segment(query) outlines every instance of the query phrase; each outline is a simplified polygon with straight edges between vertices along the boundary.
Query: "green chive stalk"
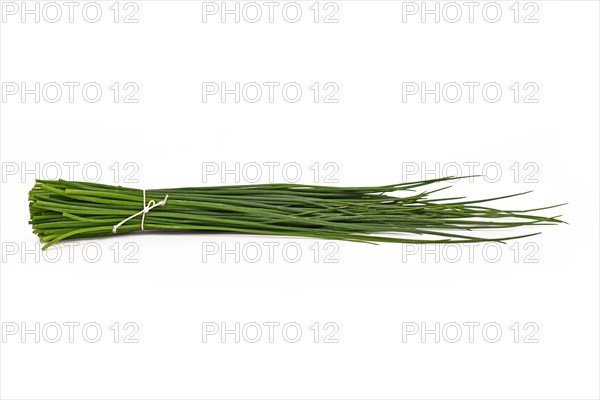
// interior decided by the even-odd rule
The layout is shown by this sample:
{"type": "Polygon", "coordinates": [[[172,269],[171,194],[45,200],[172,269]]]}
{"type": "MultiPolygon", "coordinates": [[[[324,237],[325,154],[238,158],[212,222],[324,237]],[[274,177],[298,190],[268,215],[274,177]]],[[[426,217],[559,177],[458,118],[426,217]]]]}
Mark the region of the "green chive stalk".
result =
{"type": "Polygon", "coordinates": [[[561,223],[560,216],[546,217],[531,213],[556,207],[554,206],[527,210],[502,210],[481,205],[488,202],[525,194],[521,193],[502,197],[466,201],[463,197],[441,198],[431,199],[432,194],[446,188],[416,192],[418,188],[459,178],[447,177],[436,179],[374,187],[340,187],[293,184],[265,184],[145,190],[145,204],[143,190],[85,182],[37,180],[29,195],[30,223],[46,249],[62,240],[121,235],[143,230],[150,231],[226,232],[248,234],[305,237],[373,243],[382,242],[405,243],[448,243],[499,242],[531,236],[539,233],[514,234],[514,228],[532,225],[549,225],[561,223]],[[513,231],[490,238],[475,234],[486,230],[513,231]],[[155,206],[144,213],[140,211],[151,202],[155,206]],[[405,196],[393,196],[393,192],[405,192],[405,196]]]}

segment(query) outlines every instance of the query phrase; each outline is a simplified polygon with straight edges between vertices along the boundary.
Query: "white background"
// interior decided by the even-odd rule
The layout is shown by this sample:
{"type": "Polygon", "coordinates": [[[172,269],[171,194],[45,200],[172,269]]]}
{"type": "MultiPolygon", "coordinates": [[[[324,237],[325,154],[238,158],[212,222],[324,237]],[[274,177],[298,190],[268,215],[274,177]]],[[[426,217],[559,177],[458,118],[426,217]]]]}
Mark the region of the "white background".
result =
{"type": "MultiPolygon", "coordinates": [[[[498,2],[503,14],[496,24],[483,19],[481,2],[470,24],[466,6],[459,3],[464,15],[456,24],[408,14],[404,23],[402,1],[337,1],[336,23],[323,23],[324,2],[316,24],[311,2],[299,2],[304,14],[298,23],[285,22],[278,7],[273,22],[220,21],[218,14],[203,21],[203,2],[137,1],[136,23],[123,23],[124,2],[116,24],[111,2],[100,2],[103,13],[99,23],[85,22],[78,7],[70,24],[66,15],[56,24],[3,13],[0,72],[4,96],[7,82],[45,85],[50,82],[97,82],[104,90],[98,103],[87,102],[77,90],[72,104],[65,96],[55,103],[18,94],[3,98],[1,105],[2,221],[1,312],[2,328],[80,322],[72,344],[66,328],[57,344],[29,335],[4,335],[1,347],[0,397],[5,398],[599,398],[599,284],[598,261],[599,7],[596,1],[538,1],[526,7],[523,1],[515,24],[513,2],[498,2]],[[498,203],[499,207],[525,208],[568,202],[560,211],[569,225],[542,227],[542,235],[501,246],[498,261],[479,247],[453,261],[439,247],[430,254],[419,248],[235,235],[138,235],[93,241],[102,252],[96,263],[84,254],[82,241],[69,258],[65,247],[55,263],[43,258],[28,223],[27,195],[37,173],[21,174],[38,166],[37,175],[50,174],[52,165],[79,162],[73,178],[81,180],[81,165],[98,163],[104,183],[115,184],[113,163],[120,162],[117,183],[142,188],[214,185],[223,183],[219,175],[203,178],[208,163],[298,163],[304,183],[315,183],[313,164],[334,163],[338,185],[378,185],[423,178],[423,169],[451,165],[492,165],[501,178],[458,182],[450,193],[477,198],[534,190],[527,196],[498,203]],[[264,97],[256,104],[213,96],[203,103],[203,83],[297,82],[304,90],[297,103],[286,102],[278,91],[272,104],[264,97]],[[458,103],[412,96],[403,101],[403,82],[450,83],[498,83],[504,92],[495,104],[482,98],[480,88],[471,103],[466,92],[458,103]],[[220,324],[280,322],[271,344],[266,327],[259,343],[211,336],[203,343],[202,328],[207,321],[220,324]],[[298,246],[303,254],[295,264],[276,250],[273,262],[265,255],[254,263],[243,257],[208,255],[206,245],[264,247],[266,242],[298,246]],[[402,337],[406,323],[464,327],[457,344],[433,335],[402,337]],[[113,82],[137,84],[136,103],[113,102],[113,82]],[[337,84],[336,103],[313,102],[313,82],[337,84]],[[523,91],[515,103],[510,85],[537,84],[536,103],[525,103],[523,91]],[[87,343],[79,328],[92,321],[104,331],[98,343],[87,343]],[[303,329],[298,343],[287,343],[279,328],[293,321],[303,329]],[[490,322],[503,328],[498,342],[489,344],[480,328],[490,322]],[[138,325],[137,343],[123,343],[123,325],[129,321],[138,325]],[[338,343],[324,343],[324,323],[336,323],[338,343]],[[137,164],[136,183],[123,182],[127,162],[137,164]],[[528,321],[538,327],[533,343],[524,343],[528,321]],[[472,344],[464,323],[479,322],[472,344]],[[334,263],[325,262],[326,244],[335,250],[334,263]],[[109,327],[120,322],[121,334],[117,344],[109,327]],[[310,329],[316,321],[321,325],[317,344],[310,329]],[[133,242],[136,263],[124,262],[133,242]],[[522,21],[534,9],[537,24],[522,21]],[[510,327],[520,323],[517,343],[510,327]],[[416,164],[420,172],[407,177],[416,164]]],[[[225,176],[226,184],[235,184],[235,176],[225,176]]]]}

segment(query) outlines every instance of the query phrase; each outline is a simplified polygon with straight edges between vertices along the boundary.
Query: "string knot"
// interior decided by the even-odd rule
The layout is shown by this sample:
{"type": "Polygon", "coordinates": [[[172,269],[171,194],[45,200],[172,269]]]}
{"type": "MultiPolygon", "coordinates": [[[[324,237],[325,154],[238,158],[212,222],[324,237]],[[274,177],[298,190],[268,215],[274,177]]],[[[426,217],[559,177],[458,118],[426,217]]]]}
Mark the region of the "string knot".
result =
{"type": "Polygon", "coordinates": [[[165,205],[169,196],[167,194],[164,199],[158,202],[151,200],[146,204],[146,191],[144,188],[143,193],[143,209],[137,213],[134,214],[115,225],[114,225],[112,230],[115,235],[119,227],[127,222],[132,219],[142,214],[141,227],[142,232],[144,228],[145,215],[151,210],[156,207],[165,205]]]}

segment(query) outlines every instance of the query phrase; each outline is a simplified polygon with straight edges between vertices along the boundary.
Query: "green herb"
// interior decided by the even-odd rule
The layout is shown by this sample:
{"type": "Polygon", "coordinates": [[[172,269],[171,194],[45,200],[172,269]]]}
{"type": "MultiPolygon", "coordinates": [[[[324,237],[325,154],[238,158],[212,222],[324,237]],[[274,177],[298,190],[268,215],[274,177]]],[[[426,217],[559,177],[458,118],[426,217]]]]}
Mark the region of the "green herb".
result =
{"type": "Polygon", "coordinates": [[[537,234],[506,234],[491,238],[477,236],[473,231],[509,229],[532,225],[545,225],[561,223],[560,216],[548,217],[531,214],[555,206],[526,210],[501,210],[481,205],[490,201],[521,195],[526,193],[467,202],[461,197],[431,199],[430,195],[444,189],[416,192],[416,188],[459,178],[447,177],[437,179],[374,187],[341,187],[287,184],[265,184],[150,190],[143,191],[124,187],[80,182],[38,180],[29,194],[31,223],[35,232],[45,244],[44,249],[62,240],[118,235],[139,231],[144,230],[174,230],[204,232],[222,232],[304,237],[364,242],[425,243],[466,243],[490,241],[501,242],[537,234]],[[155,206],[144,214],[141,210],[152,201],[155,206]],[[392,196],[392,192],[406,192],[406,197],[392,196]],[[168,196],[166,204],[155,205],[168,196]],[[136,217],[123,221],[139,213],[136,217]]]}

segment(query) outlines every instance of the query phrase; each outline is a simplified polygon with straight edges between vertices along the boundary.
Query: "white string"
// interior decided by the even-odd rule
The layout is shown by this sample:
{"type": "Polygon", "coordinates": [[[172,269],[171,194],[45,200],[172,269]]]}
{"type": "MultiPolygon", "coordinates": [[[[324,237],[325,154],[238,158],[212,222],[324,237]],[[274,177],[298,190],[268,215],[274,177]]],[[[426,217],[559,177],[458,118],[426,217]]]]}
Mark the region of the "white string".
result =
{"type": "Polygon", "coordinates": [[[125,219],[118,224],[113,226],[113,233],[116,233],[118,228],[130,220],[142,214],[141,226],[141,230],[144,231],[144,225],[145,215],[151,210],[156,207],[165,205],[168,198],[168,193],[162,201],[156,202],[154,200],[150,200],[146,205],[146,191],[144,188],[143,193],[143,200],[144,208],[139,212],[125,219]]]}

